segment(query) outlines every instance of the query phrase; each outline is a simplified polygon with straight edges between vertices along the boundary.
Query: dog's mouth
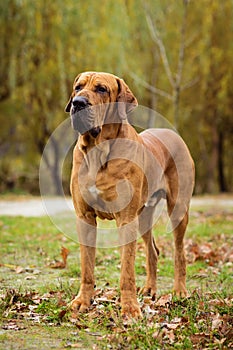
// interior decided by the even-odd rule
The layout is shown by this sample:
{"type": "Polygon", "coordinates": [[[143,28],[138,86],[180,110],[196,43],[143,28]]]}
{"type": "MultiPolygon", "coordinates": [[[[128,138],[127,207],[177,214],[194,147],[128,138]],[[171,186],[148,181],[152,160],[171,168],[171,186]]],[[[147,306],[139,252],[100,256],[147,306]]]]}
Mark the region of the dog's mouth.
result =
{"type": "Polygon", "coordinates": [[[89,134],[94,138],[96,138],[100,133],[102,128],[100,126],[96,126],[98,127],[95,127],[88,131],[89,134]]]}
{"type": "Polygon", "coordinates": [[[96,138],[100,133],[102,129],[101,126],[96,126],[94,121],[96,119],[92,112],[91,112],[89,108],[84,109],[77,111],[79,112],[73,111],[71,113],[71,122],[73,129],[77,131],[82,135],[86,133],[88,133],[94,138],[96,138]]]}

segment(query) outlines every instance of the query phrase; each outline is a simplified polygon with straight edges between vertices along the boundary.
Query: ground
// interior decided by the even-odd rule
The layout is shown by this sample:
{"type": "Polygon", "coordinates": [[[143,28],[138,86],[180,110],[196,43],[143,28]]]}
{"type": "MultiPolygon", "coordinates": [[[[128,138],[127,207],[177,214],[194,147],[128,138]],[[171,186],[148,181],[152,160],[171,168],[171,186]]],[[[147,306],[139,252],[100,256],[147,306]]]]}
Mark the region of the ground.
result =
{"type": "Polygon", "coordinates": [[[177,299],[172,294],[173,268],[173,256],[172,235],[165,230],[166,217],[163,215],[153,230],[160,252],[158,271],[158,291],[156,300],[140,296],[140,290],[145,281],[145,256],[142,240],[138,241],[136,266],[138,295],[144,318],[138,321],[122,319],[120,315],[119,290],[119,253],[118,248],[98,249],[96,261],[96,292],[89,313],[81,315],[77,320],[73,320],[67,310],[68,303],[77,293],[80,283],[80,267],[79,248],[77,242],[71,240],[61,233],[46,216],[41,216],[41,199],[8,197],[0,198],[0,229],[1,235],[0,260],[0,349],[64,349],[69,348],[98,349],[229,349],[233,347],[233,334],[232,330],[233,318],[232,304],[233,298],[233,279],[232,275],[233,259],[232,237],[233,227],[233,196],[207,197],[194,198],[192,202],[190,220],[185,242],[188,265],[187,283],[189,295],[186,299],[177,299]]]}

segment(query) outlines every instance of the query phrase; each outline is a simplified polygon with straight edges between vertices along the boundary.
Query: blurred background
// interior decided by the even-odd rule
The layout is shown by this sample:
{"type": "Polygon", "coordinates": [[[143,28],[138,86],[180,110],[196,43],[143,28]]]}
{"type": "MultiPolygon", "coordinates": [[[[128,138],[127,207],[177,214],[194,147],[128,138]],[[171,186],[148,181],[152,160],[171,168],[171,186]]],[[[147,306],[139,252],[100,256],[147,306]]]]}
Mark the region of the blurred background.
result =
{"type": "MultiPolygon", "coordinates": [[[[39,178],[38,171],[42,153],[48,139],[57,126],[69,116],[64,111],[74,78],[79,72],[92,70],[109,72],[119,76],[125,80],[138,99],[139,104],[153,109],[159,112],[173,124],[188,145],[196,165],[196,182],[195,193],[216,193],[233,191],[232,162],[233,114],[233,0],[227,0],[117,0],[88,1],[74,0],[5,0],[0,2],[0,54],[1,58],[0,73],[1,80],[0,93],[0,193],[9,192],[39,194],[39,178]]],[[[53,142],[53,153],[46,161],[48,168],[55,180],[58,175],[59,138],[53,142]]],[[[68,154],[63,177],[64,188],[68,193],[71,159],[68,154]]],[[[57,186],[57,195],[62,190],[57,186]]]]}

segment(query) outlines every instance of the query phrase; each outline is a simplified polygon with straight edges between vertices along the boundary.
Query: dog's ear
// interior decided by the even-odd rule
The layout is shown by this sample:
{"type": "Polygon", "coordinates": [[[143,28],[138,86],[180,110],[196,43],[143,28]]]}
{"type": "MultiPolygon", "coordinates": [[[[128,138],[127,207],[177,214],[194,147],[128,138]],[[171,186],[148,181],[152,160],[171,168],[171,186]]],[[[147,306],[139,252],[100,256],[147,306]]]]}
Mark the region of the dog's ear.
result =
{"type": "Polygon", "coordinates": [[[118,95],[116,101],[117,103],[118,101],[118,110],[120,118],[123,120],[127,118],[128,113],[138,106],[138,103],[136,98],[131,91],[127,85],[123,80],[118,78],[117,80],[118,88],[118,95]]]}
{"type": "MultiPolygon", "coordinates": [[[[74,93],[72,93],[68,102],[65,108],[65,112],[68,112],[66,113],[70,112],[70,110],[72,102],[73,96],[74,98],[74,93]]],[[[75,86],[75,85],[81,74],[80,74],[77,76],[76,77],[73,84],[73,90],[75,86]]]]}
{"type": "Polygon", "coordinates": [[[73,99],[72,94],[65,108],[65,112],[68,112],[66,113],[70,112],[70,110],[72,102],[72,97],[73,99]]]}

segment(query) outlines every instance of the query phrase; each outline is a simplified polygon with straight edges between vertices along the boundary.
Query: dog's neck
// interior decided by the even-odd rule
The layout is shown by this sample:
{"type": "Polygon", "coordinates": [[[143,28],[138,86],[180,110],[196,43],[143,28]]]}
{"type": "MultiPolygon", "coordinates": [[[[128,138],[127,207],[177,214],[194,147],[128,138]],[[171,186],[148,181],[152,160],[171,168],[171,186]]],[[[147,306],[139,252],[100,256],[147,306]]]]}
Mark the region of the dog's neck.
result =
{"type": "Polygon", "coordinates": [[[78,146],[83,155],[87,165],[89,169],[89,172],[95,174],[96,171],[93,169],[99,169],[102,167],[106,167],[112,147],[114,147],[114,141],[120,138],[129,139],[136,141],[138,138],[136,131],[132,132],[132,127],[126,120],[122,123],[103,124],[100,134],[96,138],[92,137],[89,133],[85,133],[84,135],[80,135],[78,141],[78,146]]]}
{"type": "Polygon", "coordinates": [[[114,123],[112,124],[104,124],[100,133],[96,138],[92,137],[88,132],[83,135],[80,135],[78,140],[78,144],[79,148],[84,155],[85,156],[93,147],[97,147],[102,143],[110,139],[117,139],[124,129],[125,124],[121,123],[114,123]]]}
{"type": "Polygon", "coordinates": [[[78,141],[78,146],[80,150],[83,154],[90,174],[94,175],[97,169],[99,170],[102,166],[107,166],[108,158],[111,149],[110,142],[107,142],[108,140],[117,138],[122,129],[122,123],[113,124],[104,124],[99,135],[95,138],[91,136],[88,132],[83,135],[80,135],[78,141]]]}

